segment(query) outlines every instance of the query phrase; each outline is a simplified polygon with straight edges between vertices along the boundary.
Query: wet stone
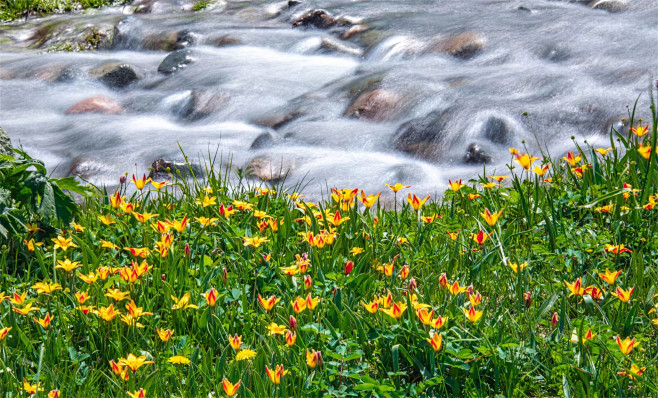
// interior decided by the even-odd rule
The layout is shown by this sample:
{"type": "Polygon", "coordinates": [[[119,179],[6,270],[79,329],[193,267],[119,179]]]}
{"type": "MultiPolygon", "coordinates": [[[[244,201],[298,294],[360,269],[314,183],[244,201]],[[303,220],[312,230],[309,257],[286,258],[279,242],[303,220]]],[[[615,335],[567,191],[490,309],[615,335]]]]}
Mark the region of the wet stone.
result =
{"type": "Polygon", "coordinates": [[[93,69],[89,73],[89,75],[97,79],[108,87],[115,88],[124,88],[139,79],[139,77],[130,65],[118,62],[109,62],[93,69]]]}
{"type": "Polygon", "coordinates": [[[191,63],[194,62],[194,58],[191,56],[192,52],[188,49],[182,49],[173,52],[168,55],[161,63],[158,68],[158,72],[166,74],[170,74],[175,72],[185,67],[191,63]]]}

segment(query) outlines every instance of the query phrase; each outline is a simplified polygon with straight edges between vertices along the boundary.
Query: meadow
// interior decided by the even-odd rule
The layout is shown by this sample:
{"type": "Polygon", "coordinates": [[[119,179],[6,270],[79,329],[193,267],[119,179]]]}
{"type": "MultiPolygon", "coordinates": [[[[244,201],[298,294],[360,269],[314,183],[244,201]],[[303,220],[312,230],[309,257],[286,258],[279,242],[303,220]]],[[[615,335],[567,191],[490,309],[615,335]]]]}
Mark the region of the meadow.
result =
{"type": "Polygon", "coordinates": [[[420,198],[404,181],[382,181],[382,191],[394,194],[395,205],[385,210],[380,201],[380,192],[364,192],[356,187],[337,187],[321,203],[306,201],[303,193],[263,182],[231,181],[231,170],[221,171],[209,159],[205,174],[188,177],[172,172],[170,179],[150,180],[142,173],[127,176],[116,192],[78,186],[70,179],[52,180],[53,193],[28,191],[37,177],[48,180],[41,165],[21,151],[16,158],[0,157],[0,219],[2,250],[0,258],[0,396],[8,397],[158,397],[373,396],[564,397],[658,396],[658,290],[658,207],[657,115],[653,104],[645,122],[629,107],[628,131],[610,131],[609,147],[597,147],[577,141],[565,157],[553,157],[547,152],[530,154],[522,142],[510,150],[507,172],[464,181],[455,175],[441,199],[420,198]],[[82,192],[82,203],[73,205],[59,194],[61,188],[82,192]],[[30,183],[12,185],[20,174],[30,183]]]}

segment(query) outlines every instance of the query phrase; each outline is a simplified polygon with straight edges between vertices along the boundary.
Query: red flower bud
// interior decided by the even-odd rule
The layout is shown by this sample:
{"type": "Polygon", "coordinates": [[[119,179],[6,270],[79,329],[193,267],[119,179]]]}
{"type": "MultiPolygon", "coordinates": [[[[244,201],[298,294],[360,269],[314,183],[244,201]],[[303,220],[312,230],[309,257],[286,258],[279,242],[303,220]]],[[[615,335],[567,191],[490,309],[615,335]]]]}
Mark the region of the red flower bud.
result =
{"type": "Polygon", "coordinates": [[[228,272],[225,266],[224,268],[223,266],[222,271],[222,279],[224,284],[226,284],[228,276],[228,272]]]}
{"type": "Polygon", "coordinates": [[[338,290],[338,286],[335,286],[333,290],[332,295],[335,296],[338,290]]]}
{"type": "Polygon", "coordinates": [[[417,283],[415,279],[415,278],[412,277],[409,282],[409,290],[416,290],[417,288],[417,283]]]}
{"type": "Polygon", "coordinates": [[[524,300],[526,308],[530,308],[532,302],[531,293],[530,291],[523,293],[524,300]]]}
{"type": "Polygon", "coordinates": [[[125,183],[127,178],[126,175],[122,175],[120,178],[120,185],[123,185],[125,183]]]}
{"type": "Polygon", "coordinates": [[[352,272],[354,264],[353,261],[348,261],[345,266],[345,275],[349,275],[352,272]]]}
{"type": "Polygon", "coordinates": [[[166,274],[162,273],[164,274],[161,274],[161,280],[164,281],[165,281],[166,277],[166,274]]]}
{"type": "Polygon", "coordinates": [[[474,291],[473,285],[469,285],[466,290],[469,295],[472,295],[474,291]]]}
{"type": "Polygon", "coordinates": [[[290,315],[289,322],[289,328],[292,330],[296,330],[297,326],[297,322],[294,316],[290,315]]]}
{"type": "Polygon", "coordinates": [[[186,243],[184,249],[185,256],[188,258],[191,256],[191,250],[189,244],[190,243],[186,243]]]}
{"type": "Polygon", "coordinates": [[[551,319],[551,323],[554,328],[557,324],[559,319],[558,314],[559,313],[555,312],[552,317],[551,319]]]}
{"type": "Polygon", "coordinates": [[[439,284],[441,288],[446,288],[448,284],[448,280],[446,274],[447,273],[441,273],[439,277],[439,284]]]}

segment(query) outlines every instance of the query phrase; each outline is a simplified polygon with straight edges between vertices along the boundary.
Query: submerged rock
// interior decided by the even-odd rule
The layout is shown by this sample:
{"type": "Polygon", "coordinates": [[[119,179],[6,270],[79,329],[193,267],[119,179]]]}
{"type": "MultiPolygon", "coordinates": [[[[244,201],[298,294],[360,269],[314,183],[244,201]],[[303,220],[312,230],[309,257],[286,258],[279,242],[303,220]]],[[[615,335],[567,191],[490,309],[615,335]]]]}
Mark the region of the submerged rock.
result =
{"type": "Polygon", "coordinates": [[[430,44],[430,50],[443,52],[455,57],[463,59],[470,59],[482,51],[486,43],[486,39],[482,34],[475,32],[465,32],[446,38],[439,38],[430,44]]]}
{"type": "Polygon", "coordinates": [[[194,35],[188,30],[171,31],[162,33],[152,34],[145,37],[142,43],[142,47],[147,50],[156,50],[173,51],[178,50],[193,44],[194,40],[194,35]]]}
{"type": "Polygon", "coordinates": [[[301,116],[304,115],[304,112],[298,109],[290,111],[288,110],[282,110],[276,111],[271,114],[266,115],[261,117],[252,122],[258,125],[274,129],[278,129],[301,116]]]}
{"type": "Polygon", "coordinates": [[[434,111],[424,117],[411,120],[401,125],[393,136],[393,145],[395,149],[426,160],[436,160],[440,152],[443,135],[451,113],[450,109],[445,111],[434,111]]]}
{"type": "Polygon", "coordinates": [[[512,133],[510,128],[505,120],[497,117],[490,117],[485,123],[483,127],[483,136],[493,142],[497,144],[506,144],[510,143],[512,133]]]}
{"type": "Polygon", "coordinates": [[[604,10],[610,12],[618,12],[626,10],[628,7],[628,2],[625,0],[594,0],[588,3],[588,7],[595,9],[599,9],[604,10]]]}
{"type": "Polygon", "coordinates": [[[115,61],[111,61],[93,69],[89,73],[89,75],[97,79],[107,86],[113,88],[124,88],[140,78],[139,77],[130,65],[115,61]]]}
{"type": "Polygon", "coordinates": [[[337,21],[335,17],[325,10],[321,9],[315,9],[317,10],[312,10],[304,14],[291,23],[293,27],[314,27],[320,29],[325,29],[336,25],[337,21]]]}
{"type": "Polygon", "coordinates": [[[274,144],[275,139],[273,134],[269,131],[261,134],[254,140],[249,149],[252,150],[262,149],[272,147],[274,144]]]}
{"type": "Polygon", "coordinates": [[[353,37],[370,29],[370,27],[366,25],[362,24],[358,24],[350,27],[342,34],[341,39],[346,40],[347,40],[353,37]]]}
{"type": "Polygon", "coordinates": [[[169,178],[169,175],[179,175],[183,177],[189,177],[193,173],[195,177],[203,176],[203,170],[199,165],[192,163],[188,166],[188,164],[182,161],[166,160],[161,158],[156,160],[152,163],[148,177],[154,179],[160,180],[169,178]]]}
{"type": "Polygon", "coordinates": [[[245,169],[247,176],[266,181],[279,181],[283,179],[293,170],[295,165],[293,159],[276,158],[270,155],[263,155],[252,158],[248,163],[245,169]]]}
{"type": "Polygon", "coordinates": [[[371,91],[365,92],[358,96],[354,102],[350,105],[344,113],[345,116],[349,116],[368,119],[376,121],[383,121],[393,119],[398,113],[402,99],[400,95],[394,93],[383,89],[376,89],[371,91]]]}
{"type": "Polygon", "coordinates": [[[190,95],[188,100],[187,100],[179,111],[179,116],[188,120],[198,120],[207,116],[223,108],[228,99],[227,97],[214,93],[206,91],[193,91],[190,95]]]}
{"type": "Polygon", "coordinates": [[[11,150],[12,146],[11,141],[6,131],[0,126],[0,155],[8,155],[13,156],[14,152],[11,150]]]}
{"type": "Polygon", "coordinates": [[[195,61],[191,54],[193,53],[188,49],[182,49],[173,52],[166,56],[159,66],[158,68],[158,72],[166,74],[170,74],[175,72],[185,67],[189,64],[195,61]]]}
{"type": "Polygon", "coordinates": [[[98,113],[109,114],[117,114],[123,112],[123,108],[116,102],[110,98],[103,96],[96,96],[94,97],[90,97],[76,103],[65,111],[66,114],[98,113]]]}
{"type": "Polygon", "coordinates": [[[492,161],[492,157],[479,145],[475,143],[471,143],[467,149],[467,151],[464,156],[463,161],[468,164],[480,164],[489,163],[492,161]]]}
{"type": "Polygon", "coordinates": [[[323,38],[321,42],[320,48],[327,51],[335,53],[341,53],[353,56],[359,57],[363,56],[363,50],[357,47],[353,47],[329,38],[323,38]]]}

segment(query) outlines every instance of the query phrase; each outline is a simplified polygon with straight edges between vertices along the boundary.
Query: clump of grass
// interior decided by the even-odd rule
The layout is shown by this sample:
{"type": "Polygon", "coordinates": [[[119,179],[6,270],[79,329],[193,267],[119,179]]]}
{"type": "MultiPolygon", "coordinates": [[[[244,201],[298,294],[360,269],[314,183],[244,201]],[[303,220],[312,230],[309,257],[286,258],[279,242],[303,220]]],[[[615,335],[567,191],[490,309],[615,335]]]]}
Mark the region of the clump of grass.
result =
{"type": "Polygon", "coordinates": [[[206,8],[208,5],[207,1],[203,0],[198,0],[200,1],[195,1],[193,6],[195,11],[199,11],[206,8]]]}
{"type": "Polygon", "coordinates": [[[129,4],[133,0],[3,0],[0,4],[0,20],[8,21],[23,18],[26,20],[31,16],[36,15],[45,15],[54,14],[89,8],[99,8],[105,6],[129,4]]]}
{"type": "Polygon", "coordinates": [[[205,175],[159,182],[133,176],[134,190],[103,191],[86,200],[76,221],[51,233],[40,231],[41,219],[28,220],[37,226],[13,238],[23,244],[3,248],[2,257],[0,324],[0,390],[17,392],[40,384],[46,391],[59,390],[62,396],[121,396],[145,391],[147,396],[216,396],[235,393],[239,396],[354,396],[366,393],[381,396],[657,396],[657,357],[658,203],[656,147],[658,117],[652,104],[651,122],[640,122],[631,112],[627,136],[611,130],[609,149],[577,144],[565,159],[526,155],[527,149],[513,150],[507,174],[455,181],[440,200],[433,202],[414,196],[412,187],[390,184],[398,200],[395,212],[381,208],[378,193],[367,194],[357,189],[332,189],[332,197],[319,203],[306,202],[302,194],[265,184],[229,183],[230,170],[217,170],[210,158],[205,175]]]}

